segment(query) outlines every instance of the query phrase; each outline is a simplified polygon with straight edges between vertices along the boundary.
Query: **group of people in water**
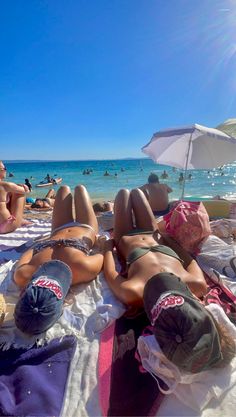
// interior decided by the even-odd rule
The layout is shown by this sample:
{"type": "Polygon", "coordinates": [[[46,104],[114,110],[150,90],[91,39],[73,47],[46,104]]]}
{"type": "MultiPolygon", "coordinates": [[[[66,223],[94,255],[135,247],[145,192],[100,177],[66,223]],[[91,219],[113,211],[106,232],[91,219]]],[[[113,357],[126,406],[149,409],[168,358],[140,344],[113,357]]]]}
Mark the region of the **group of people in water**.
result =
{"type": "MultiPolygon", "coordinates": [[[[204,306],[202,302],[207,290],[204,274],[193,257],[168,236],[159,231],[155,214],[161,215],[169,209],[168,194],[173,190],[165,184],[160,184],[158,177],[152,173],[148,179],[148,183],[138,189],[128,190],[122,189],[117,193],[114,203],[114,222],[113,239],[105,240],[98,237],[98,221],[89,195],[84,185],[79,185],[75,188],[74,197],[69,187],[65,185],[61,186],[55,196],[52,217],[51,237],[37,242],[23,254],[16,266],[14,273],[14,281],[23,290],[35,284],[33,278],[42,275],[50,281],[52,276],[63,275],[63,280],[70,279],[69,285],[91,282],[103,270],[106,281],[117,298],[129,308],[135,310],[144,308],[153,327],[154,334],[165,356],[182,370],[195,373],[204,370],[225,366],[235,356],[235,343],[227,332],[215,319],[204,306]],[[114,256],[117,252],[122,267],[120,273],[116,268],[114,256]],[[96,254],[92,254],[92,248],[97,247],[96,254]],[[184,355],[178,354],[179,350],[184,350],[184,355]]],[[[7,233],[20,226],[26,194],[29,190],[27,185],[18,185],[2,181],[5,177],[6,167],[0,161],[0,233],[7,233]]],[[[28,292],[24,291],[18,301],[15,316],[16,324],[22,331],[26,331],[18,318],[23,316],[25,303],[28,292]]],[[[35,304],[31,317],[27,317],[28,326],[27,333],[34,333],[34,320],[37,320],[37,299],[34,299],[35,304]]],[[[47,321],[41,323],[40,332],[46,331],[55,321],[55,312],[52,305],[52,312],[48,314],[47,321]]]]}

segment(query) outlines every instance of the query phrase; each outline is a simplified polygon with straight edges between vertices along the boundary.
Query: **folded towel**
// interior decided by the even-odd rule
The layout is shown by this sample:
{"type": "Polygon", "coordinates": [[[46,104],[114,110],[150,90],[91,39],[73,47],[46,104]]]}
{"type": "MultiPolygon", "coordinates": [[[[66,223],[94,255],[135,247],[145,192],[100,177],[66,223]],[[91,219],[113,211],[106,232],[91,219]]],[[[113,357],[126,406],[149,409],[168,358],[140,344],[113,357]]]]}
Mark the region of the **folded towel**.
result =
{"type": "Polygon", "coordinates": [[[28,350],[21,350],[12,348],[6,352],[0,350],[0,382],[1,386],[0,395],[0,416],[38,416],[42,417],[55,416],[60,416],[63,403],[64,395],[71,362],[75,352],[76,346],[76,338],[68,336],[61,340],[56,339],[47,345],[40,348],[35,347],[28,350]]]}

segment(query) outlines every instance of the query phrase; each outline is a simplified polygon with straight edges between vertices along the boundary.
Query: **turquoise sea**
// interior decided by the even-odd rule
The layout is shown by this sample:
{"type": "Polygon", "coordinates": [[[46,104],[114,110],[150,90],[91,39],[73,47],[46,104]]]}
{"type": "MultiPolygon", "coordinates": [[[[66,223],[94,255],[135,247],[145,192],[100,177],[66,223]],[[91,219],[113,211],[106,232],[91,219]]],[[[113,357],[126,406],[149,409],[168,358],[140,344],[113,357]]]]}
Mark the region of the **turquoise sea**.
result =
{"type": "MultiPolygon", "coordinates": [[[[173,192],[170,196],[170,200],[180,198],[181,194],[182,186],[178,181],[180,170],[165,166],[156,164],[151,160],[146,158],[144,159],[106,160],[78,161],[22,161],[18,162],[14,161],[4,161],[7,168],[7,176],[6,180],[18,183],[24,183],[24,179],[28,177],[33,186],[30,196],[35,197],[44,196],[49,188],[36,188],[35,185],[41,181],[49,173],[50,176],[62,177],[63,180],[61,184],[68,185],[73,189],[77,184],[84,184],[87,188],[93,200],[112,200],[120,188],[126,188],[131,189],[140,186],[147,182],[148,175],[153,172],[160,176],[164,169],[168,172],[168,178],[160,181],[171,186],[173,192]],[[93,170],[89,175],[83,175],[83,170],[93,170]],[[105,171],[109,172],[110,176],[104,176],[105,171]],[[14,177],[9,177],[9,173],[13,173],[14,177]]],[[[199,170],[187,171],[192,174],[192,179],[186,181],[185,192],[185,197],[192,199],[201,199],[210,198],[218,194],[222,197],[229,198],[236,198],[236,161],[235,163],[226,165],[223,167],[209,171],[203,170],[199,170]]],[[[54,187],[56,190],[59,186],[54,187]]]]}

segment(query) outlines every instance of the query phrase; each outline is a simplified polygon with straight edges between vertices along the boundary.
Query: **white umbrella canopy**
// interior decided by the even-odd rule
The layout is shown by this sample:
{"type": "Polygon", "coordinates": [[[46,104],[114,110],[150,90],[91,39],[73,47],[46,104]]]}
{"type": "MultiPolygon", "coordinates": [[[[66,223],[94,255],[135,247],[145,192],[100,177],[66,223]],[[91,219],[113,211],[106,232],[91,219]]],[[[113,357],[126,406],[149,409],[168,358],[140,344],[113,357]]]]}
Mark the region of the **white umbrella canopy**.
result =
{"type": "Polygon", "coordinates": [[[236,137],[236,118],[230,118],[232,119],[228,119],[224,122],[215,128],[231,136],[236,137]]]}
{"type": "Polygon", "coordinates": [[[236,139],[230,136],[225,133],[213,128],[209,128],[198,124],[193,125],[163,130],[154,134],[148,144],[142,147],[142,151],[153,159],[157,163],[168,165],[185,170],[184,178],[182,196],[183,197],[187,169],[211,169],[236,160],[236,139]]]}

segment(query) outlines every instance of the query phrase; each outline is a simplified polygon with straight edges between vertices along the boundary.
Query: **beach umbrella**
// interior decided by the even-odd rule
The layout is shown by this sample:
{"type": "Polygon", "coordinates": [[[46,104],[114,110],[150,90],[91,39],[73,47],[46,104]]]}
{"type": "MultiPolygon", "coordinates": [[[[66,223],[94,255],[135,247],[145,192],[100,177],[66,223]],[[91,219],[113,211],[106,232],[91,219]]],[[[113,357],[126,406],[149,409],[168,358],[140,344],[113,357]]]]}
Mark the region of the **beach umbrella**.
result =
{"type": "Polygon", "coordinates": [[[207,127],[197,124],[193,125],[173,128],[160,131],[154,134],[151,139],[146,145],[142,147],[142,151],[150,157],[157,163],[168,165],[184,170],[184,175],[182,193],[181,199],[184,195],[186,175],[188,169],[211,169],[232,162],[236,160],[236,139],[217,129],[207,127]]]}
{"type": "Polygon", "coordinates": [[[236,137],[236,118],[230,118],[232,119],[228,119],[224,122],[215,128],[231,136],[236,137]]]}

